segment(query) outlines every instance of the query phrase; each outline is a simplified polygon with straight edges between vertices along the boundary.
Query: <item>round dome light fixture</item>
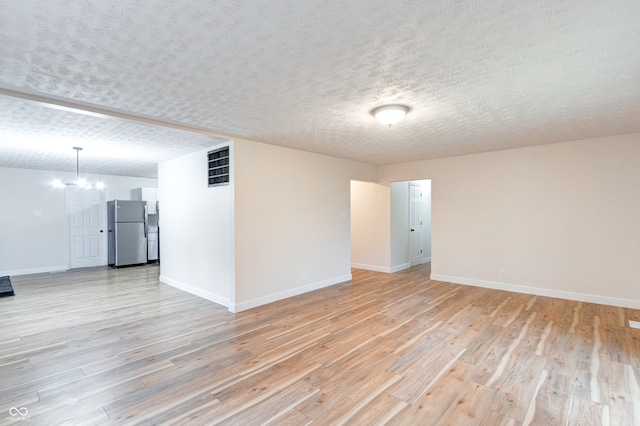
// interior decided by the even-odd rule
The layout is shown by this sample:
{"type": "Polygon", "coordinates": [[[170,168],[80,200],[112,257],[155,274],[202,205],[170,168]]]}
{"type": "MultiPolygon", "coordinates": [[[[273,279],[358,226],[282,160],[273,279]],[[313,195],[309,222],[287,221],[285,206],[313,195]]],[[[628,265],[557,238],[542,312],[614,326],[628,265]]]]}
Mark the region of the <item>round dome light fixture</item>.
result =
{"type": "Polygon", "coordinates": [[[409,106],[405,105],[397,104],[391,105],[385,105],[372,109],[370,112],[380,123],[389,127],[400,122],[411,109],[409,106]]]}

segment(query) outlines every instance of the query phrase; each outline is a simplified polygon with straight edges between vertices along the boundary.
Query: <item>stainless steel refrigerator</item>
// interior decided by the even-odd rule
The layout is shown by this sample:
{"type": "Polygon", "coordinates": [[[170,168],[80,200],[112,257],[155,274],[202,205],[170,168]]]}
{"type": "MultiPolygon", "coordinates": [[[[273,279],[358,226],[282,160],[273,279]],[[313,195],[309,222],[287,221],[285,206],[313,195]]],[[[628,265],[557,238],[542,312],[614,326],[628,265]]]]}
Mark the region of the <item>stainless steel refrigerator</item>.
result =
{"type": "Polygon", "coordinates": [[[142,264],[147,262],[147,213],[145,201],[131,201],[116,200],[107,202],[108,236],[108,264],[115,267],[129,265],[142,264]]]}

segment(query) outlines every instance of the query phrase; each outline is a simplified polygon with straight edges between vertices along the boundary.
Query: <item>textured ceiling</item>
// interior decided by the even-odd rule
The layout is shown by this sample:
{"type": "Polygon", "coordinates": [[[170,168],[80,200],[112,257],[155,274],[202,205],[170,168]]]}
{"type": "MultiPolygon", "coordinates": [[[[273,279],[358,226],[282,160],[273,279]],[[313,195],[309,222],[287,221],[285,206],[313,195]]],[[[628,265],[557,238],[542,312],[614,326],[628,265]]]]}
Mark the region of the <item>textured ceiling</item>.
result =
{"type": "MultiPolygon", "coordinates": [[[[441,157],[640,131],[640,0],[385,1],[381,0],[237,0],[109,1],[23,0],[3,2],[0,12],[0,87],[207,130],[218,133],[378,164],[441,157]],[[368,113],[373,107],[388,103],[404,103],[414,108],[404,121],[390,129],[378,124],[368,113]]],[[[108,161],[119,174],[148,175],[148,163],[211,145],[206,136],[129,122],[56,111],[16,99],[0,99],[0,166],[27,167],[42,160],[36,150],[27,148],[30,133],[40,141],[78,138],[63,149],[93,140],[106,157],[110,143],[122,148],[123,156],[108,161]]],[[[51,167],[68,158],[61,149],[49,155],[51,167]]]]}

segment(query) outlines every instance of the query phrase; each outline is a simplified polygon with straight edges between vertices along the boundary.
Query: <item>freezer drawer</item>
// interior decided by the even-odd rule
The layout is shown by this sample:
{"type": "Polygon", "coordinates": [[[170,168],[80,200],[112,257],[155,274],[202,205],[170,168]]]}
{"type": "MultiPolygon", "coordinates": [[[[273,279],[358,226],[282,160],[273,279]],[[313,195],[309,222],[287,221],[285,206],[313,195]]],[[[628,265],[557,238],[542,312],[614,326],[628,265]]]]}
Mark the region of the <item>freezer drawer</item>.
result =
{"type": "Polygon", "coordinates": [[[115,266],[119,266],[146,263],[147,261],[147,241],[145,233],[145,222],[132,222],[130,223],[115,223],[115,266]]]}

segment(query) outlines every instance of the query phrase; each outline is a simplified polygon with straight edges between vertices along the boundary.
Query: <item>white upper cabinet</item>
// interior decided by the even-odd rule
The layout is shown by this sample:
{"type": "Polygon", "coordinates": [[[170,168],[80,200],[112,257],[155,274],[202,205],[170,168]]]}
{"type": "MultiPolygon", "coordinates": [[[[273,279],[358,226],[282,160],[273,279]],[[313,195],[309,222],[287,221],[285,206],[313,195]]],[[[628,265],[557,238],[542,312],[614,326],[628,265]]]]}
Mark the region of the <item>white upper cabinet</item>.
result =
{"type": "Polygon", "coordinates": [[[133,196],[135,200],[146,201],[147,203],[147,214],[157,214],[157,188],[135,188],[133,191],[133,196]]]}

